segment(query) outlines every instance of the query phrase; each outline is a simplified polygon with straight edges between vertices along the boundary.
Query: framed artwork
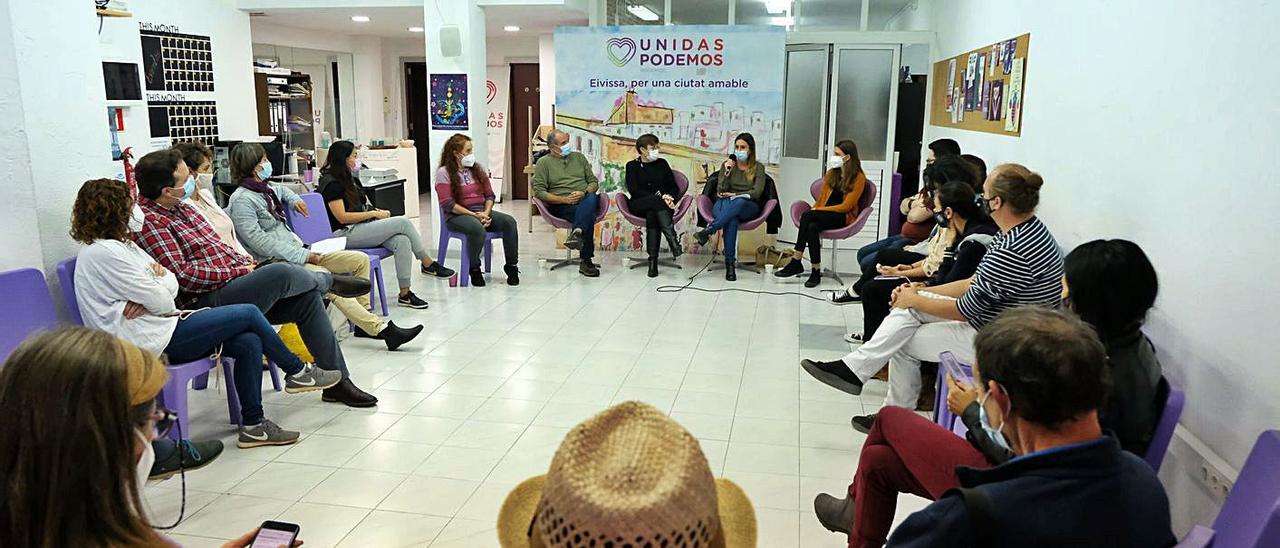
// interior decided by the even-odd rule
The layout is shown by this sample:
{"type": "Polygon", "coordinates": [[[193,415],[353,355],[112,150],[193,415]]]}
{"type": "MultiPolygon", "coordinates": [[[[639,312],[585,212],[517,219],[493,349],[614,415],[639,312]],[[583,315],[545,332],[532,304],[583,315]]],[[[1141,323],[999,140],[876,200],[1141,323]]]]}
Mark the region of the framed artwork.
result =
{"type": "Polygon", "coordinates": [[[469,106],[467,90],[467,74],[430,74],[430,101],[429,110],[431,118],[431,130],[469,130],[469,106]]]}

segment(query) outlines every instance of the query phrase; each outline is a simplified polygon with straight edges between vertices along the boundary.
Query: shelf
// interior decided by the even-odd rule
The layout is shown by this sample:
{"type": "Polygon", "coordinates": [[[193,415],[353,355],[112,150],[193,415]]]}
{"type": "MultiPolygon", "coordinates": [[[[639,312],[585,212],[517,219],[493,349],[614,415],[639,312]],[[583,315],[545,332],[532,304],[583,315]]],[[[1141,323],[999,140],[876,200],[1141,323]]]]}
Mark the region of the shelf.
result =
{"type": "Polygon", "coordinates": [[[132,13],[127,11],[104,9],[96,9],[97,15],[103,17],[133,17],[132,13]]]}

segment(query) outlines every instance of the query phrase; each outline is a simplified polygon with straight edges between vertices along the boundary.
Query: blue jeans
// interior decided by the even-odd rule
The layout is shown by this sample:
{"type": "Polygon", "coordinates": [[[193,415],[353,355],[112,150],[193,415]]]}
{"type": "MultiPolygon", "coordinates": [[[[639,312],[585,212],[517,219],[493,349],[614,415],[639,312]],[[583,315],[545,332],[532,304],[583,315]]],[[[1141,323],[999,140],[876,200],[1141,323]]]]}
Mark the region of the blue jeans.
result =
{"type": "Polygon", "coordinates": [[[723,229],[724,247],[724,254],[726,263],[732,263],[736,261],[738,229],[741,222],[755,218],[760,212],[760,207],[752,200],[746,197],[733,199],[726,198],[717,200],[713,206],[713,213],[714,219],[706,228],[712,233],[723,229]]]}
{"type": "Polygon", "coordinates": [[[599,212],[599,199],[597,193],[588,193],[576,204],[547,204],[549,212],[556,217],[570,221],[573,229],[582,229],[582,247],[580,251],[580,259],[589,260],[594,256],[594,229],[596,218],[599,212]]]}
{"type": "Polygon", "coordinates": [[[857,252],[857,259],[861,267],[861,271],[866,271],[875,267],[877,255],[881,249],[900,247],[911,244],[911,240],[900,235],[896,235],[862,246],[857,252]]]}
{"type": "Polygon", "coordinates": [[[234,359],[234,384],[241,406],[242,424],[255,425],[261,423],[263,416],[261,389],[263,370],[262,358],[264,354],[288,374],[296,374],[304,368],[301,360],[289,350],[256,306],[248,304],[234,304],[201,310],[178,322],[165,351],[173,363],[185,363],[212,355],[221,343],[225,356],[234,359]]]}

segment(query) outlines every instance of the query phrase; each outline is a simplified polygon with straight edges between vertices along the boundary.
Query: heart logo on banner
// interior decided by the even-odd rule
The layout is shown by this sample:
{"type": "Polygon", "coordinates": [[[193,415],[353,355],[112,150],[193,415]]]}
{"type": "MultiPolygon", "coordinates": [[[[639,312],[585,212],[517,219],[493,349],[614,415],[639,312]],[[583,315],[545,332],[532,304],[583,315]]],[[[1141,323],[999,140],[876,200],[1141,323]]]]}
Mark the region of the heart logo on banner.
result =
{"type": "Polygon", "coordinates": [[[492,102],[496,96],[497,92],[497,87],[495,83],[491,80],[486,80],[486,87],[487,91],[486,104],[488,104],[492,102]]]}
{"type": "Polygon", "coordinates": [[[634,57],[636,50],[636,43],[630,38],[612,38],[607,41],[607,53],[611,60],[616,66],[621,67],[628,63],[634,57]]]}

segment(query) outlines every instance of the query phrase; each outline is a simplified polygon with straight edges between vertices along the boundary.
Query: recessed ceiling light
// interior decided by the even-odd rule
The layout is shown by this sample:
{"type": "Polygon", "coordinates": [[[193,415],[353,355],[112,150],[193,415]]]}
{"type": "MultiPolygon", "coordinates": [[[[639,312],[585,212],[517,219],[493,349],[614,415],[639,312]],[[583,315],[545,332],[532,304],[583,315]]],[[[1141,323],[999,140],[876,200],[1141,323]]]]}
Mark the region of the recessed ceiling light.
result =
{"type": "Polygon", "coordinates": [[[508,25],[503,27],[503,30],[509,32],[516,32],[520,31],[520,27],[515,25],[508,25]]]}
{"type": "Polygon", "coordinates": [[[790,10],[792,2],[791,0],[765,0],[766,10],[769,14],[776,15],[782,14],[790,10]]]}
{"type": "Polygon", "coordinates": [[[410,27],[407,29],[409,32],[420,33],[424,32],[424,28],[415,26],[416,27],[410,27]]]}
{"type": "Polygon", "coordinates": [[[365,23],[370,21],[370,17],[361,15],[356,15],[351,17],[352,21],[361,23],[365,23]]]}
{"type": "Polygon", "coordinates": [[[646,6],[640,5],[629,5],[626,10],[632,14],[632,15],[644,21],[658,21],[661,17],[655,12],[646,6]]]}

